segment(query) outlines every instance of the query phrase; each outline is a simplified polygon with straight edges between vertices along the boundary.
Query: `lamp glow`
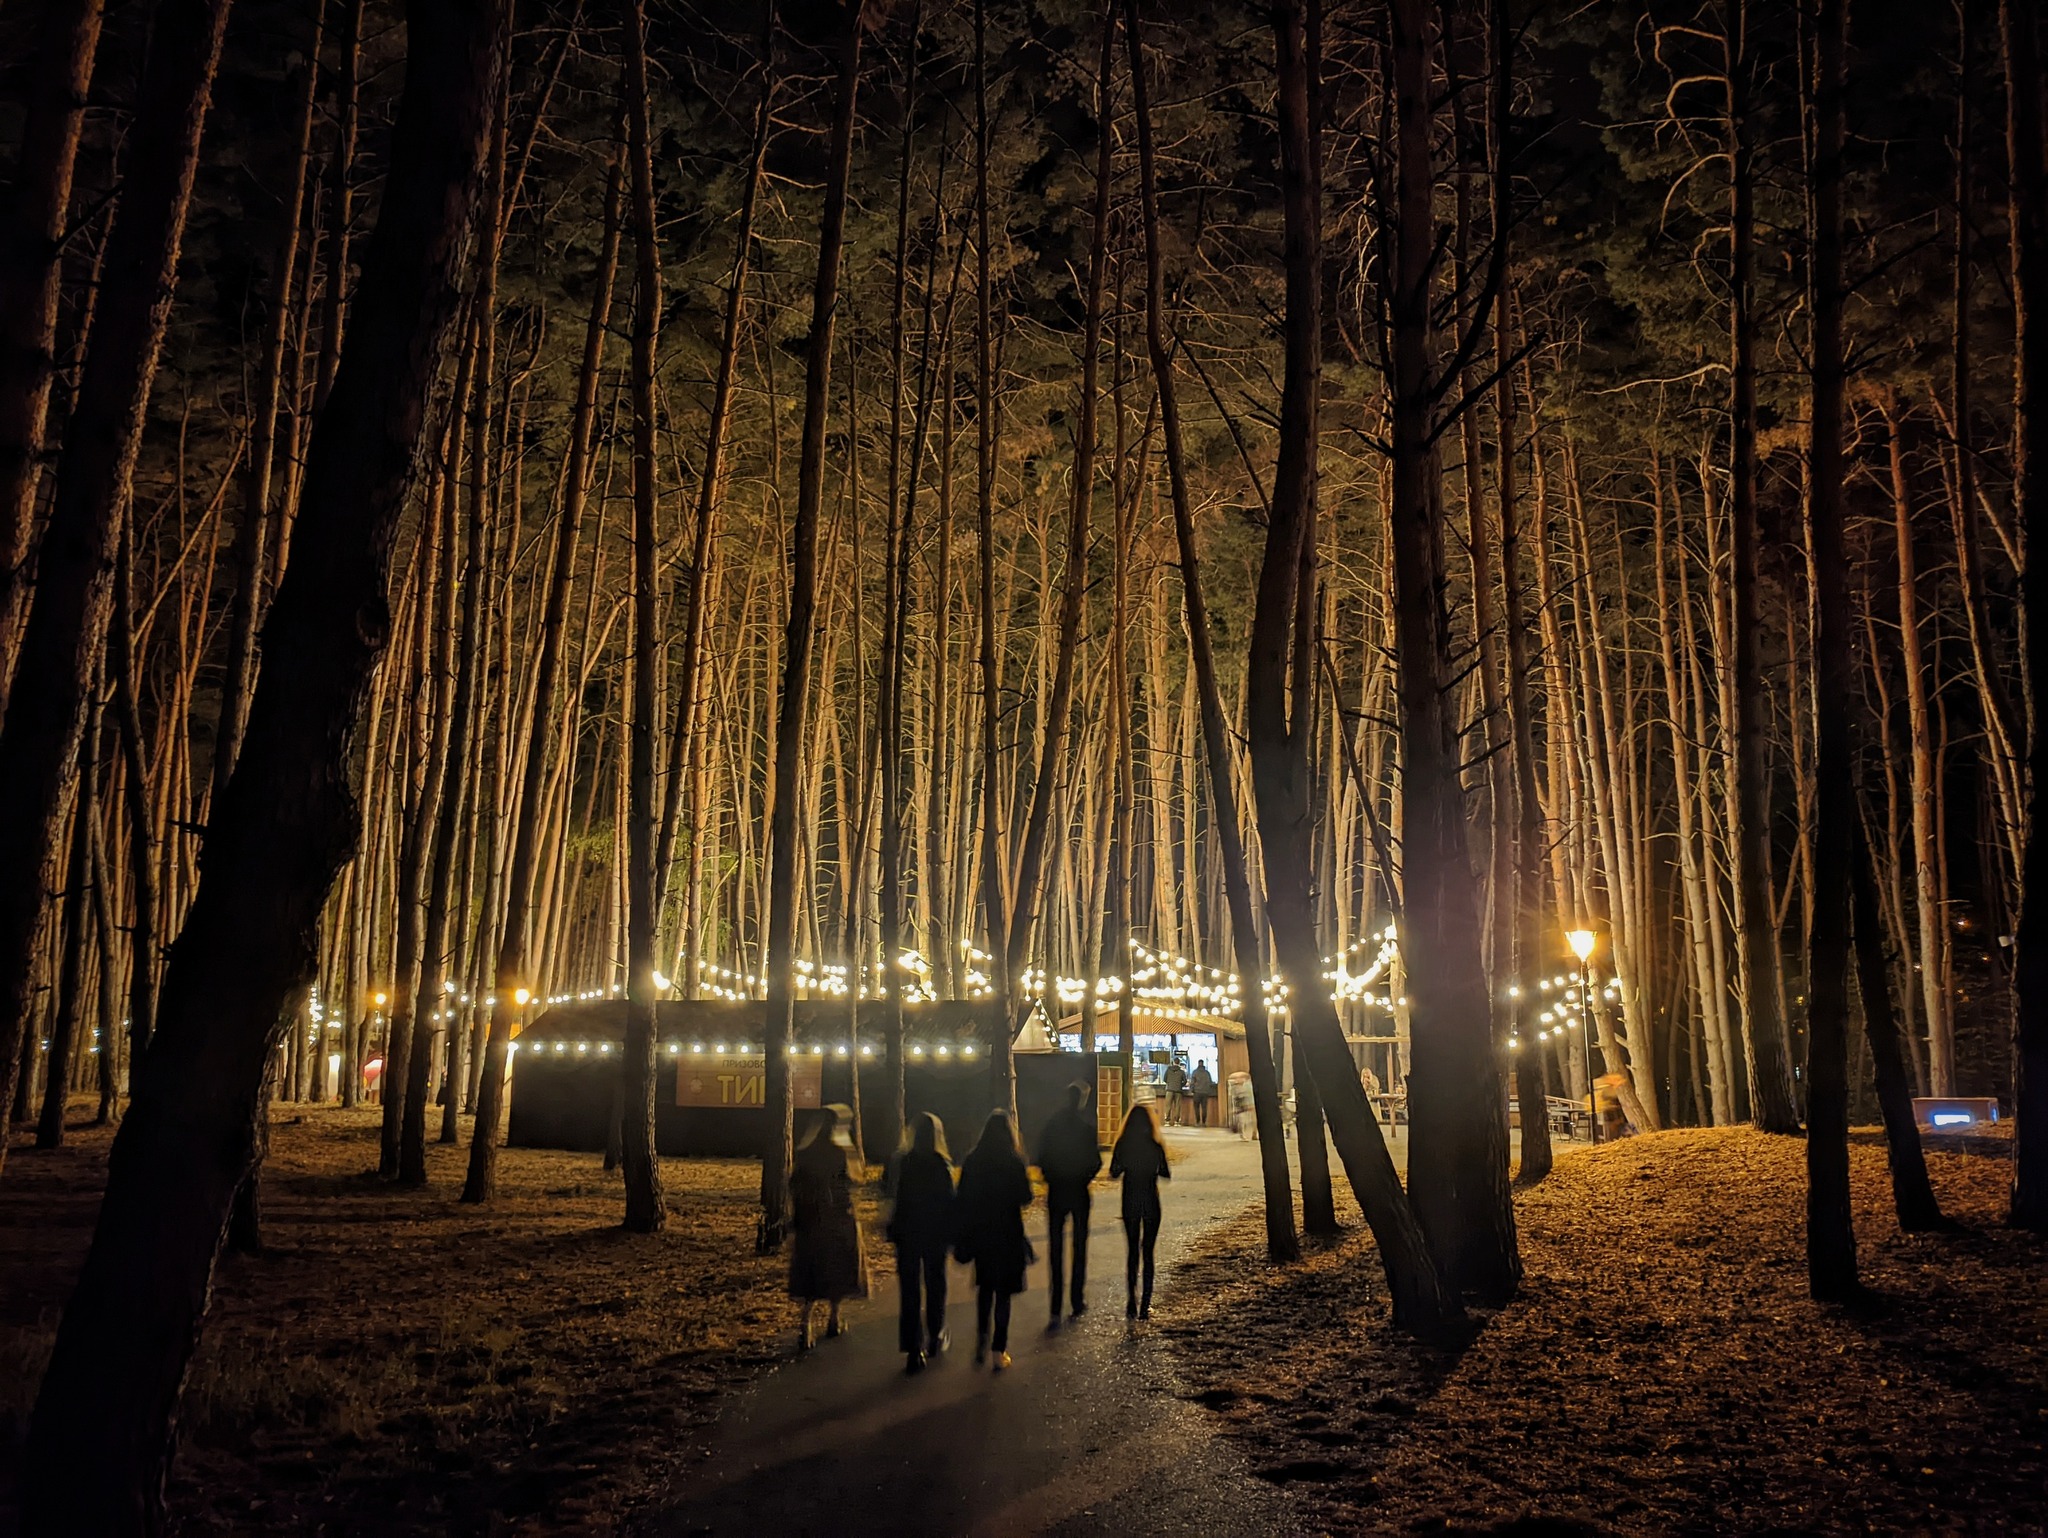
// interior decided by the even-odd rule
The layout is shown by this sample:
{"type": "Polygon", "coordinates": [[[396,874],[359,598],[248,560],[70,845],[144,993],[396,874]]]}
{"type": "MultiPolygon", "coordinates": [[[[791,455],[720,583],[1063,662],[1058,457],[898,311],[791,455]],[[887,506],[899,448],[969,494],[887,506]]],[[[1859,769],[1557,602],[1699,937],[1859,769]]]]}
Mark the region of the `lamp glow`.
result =
{"type": "Polygon", "coordinates": [[[1583,963],[1589,959],[1597,942],[1597,937],[1594,931],[1587,929],[1575,929],[1567,933],[1566,940],[1574,955],[1583,963]]]}

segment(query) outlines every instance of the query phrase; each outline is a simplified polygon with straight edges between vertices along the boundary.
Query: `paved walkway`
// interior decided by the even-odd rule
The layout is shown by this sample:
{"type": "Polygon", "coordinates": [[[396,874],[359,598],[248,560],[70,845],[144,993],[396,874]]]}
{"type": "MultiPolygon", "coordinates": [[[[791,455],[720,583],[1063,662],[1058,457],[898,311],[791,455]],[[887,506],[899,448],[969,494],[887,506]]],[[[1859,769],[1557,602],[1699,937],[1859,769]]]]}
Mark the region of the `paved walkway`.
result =
{"type": "MultiPolygon", "coordinates": [[[[969,1271],[953,1267],[949,1314],[953,1349],[922,1375],[905,1378],[897,1348],[894,1285],[849,1312],[852,1332],[768,1374],[730,1412],[707,1460],[681,1482],[670,1505],[635,1524],[637,1531],[666,1538],[700,1534],[1101,1535],[1130,1538],[1183,1533],[1288,1534],[1296,1531],[1281,1491],[1253,1477],[1204,1411],[1175,1397],[1166,1360],[1169,1343],[1145,1326],[1128,1329],[1123,1311],[1123,1246],[1116,1188],[1098,1186],[1091,1228],[1089,1314],[1048,1334],[1044,1263],[1033,1265],[1027,1292],[1017,1299],[1010,1340],[1016,1366],[1001,1375],[973,1368],[974,1300],[969,1271]]],[[[1210,1224],[1237,1216],[1259,1195],[1257,1148],[1222,1132],[1170,1129],[1176,1156],[1159,1250],[1162,1288],[1188,1243],[1210,1224]]],[[[1036,1247],[1044,1249],[1042,1202],[1028,1214],[1036,1247]]]]}

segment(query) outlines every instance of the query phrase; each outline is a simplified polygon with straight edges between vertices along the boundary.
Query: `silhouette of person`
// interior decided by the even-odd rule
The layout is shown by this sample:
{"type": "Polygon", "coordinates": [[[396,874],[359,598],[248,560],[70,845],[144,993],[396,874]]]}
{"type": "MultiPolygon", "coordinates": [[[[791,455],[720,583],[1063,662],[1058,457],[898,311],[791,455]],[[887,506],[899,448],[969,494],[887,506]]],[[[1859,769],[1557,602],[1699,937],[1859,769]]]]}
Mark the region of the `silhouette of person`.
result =
{"type": "Polygon", "coordinates": [[[1062,1305],[1066,1224],[1071,1218],[1073,1234],[1071,1313],[1076,1319],[1085,1312],[1088,1232],[1091,1205],[1090,1184],[1103,1166],[1094,1120],[1087,1110],[1088,1087],[1077,1082],[1068,1088],[1063,1106],[1049,1120],[1040,1138],[1037,1163],[1047,1188],[1049,1256],[1050,1322],[1058,1324],[1062,1305]]]}
{"type": "Polygon", "coordinates": [[[974,1265],[977,1289],[977,1323],[976,1366],[987,1360],[992,1348],[996,1371],[1012,1365],[1006,1344],[1013,1297],[1024,1290],[1031,1251],[1022,1214],[1034,1199],[1028,1173],[1011,1119],[1005,1110],[991,1112],[976,1146],[963,1163],[956,1198],[955,1258],[974,1265]]]}
{"type": "Polygon", "coordinates": [[[898,1154],[892,1180],[894,1205],[887,1232],[896,1251],[899,1286],[899,1347],[906,1357],[906,1372],[915,1374],[946,1347],[947,1250],[954,1231],[955,1179],[941,1124],[934,1114],[922,1111],[910,1120],[906,1147],[898,1154]]]}
{"type": "Polygon", "coordinates": [[[1122,1181],[1121,1214],[1127,1245],[1127,1318],[1148,1319],[1155,1274],[1154,1254],[1162,1216],[1159,1182],[1172,1177],[1164,1145],[1148,1104],[1133,1104],[1113,1148],[1110,1175],[1122,1181]],[[1142,1295],[1138,1292],[1142,1265],[1142,1295]]]}
{"type": "Polygon", "coordinates": [[[860,1178],[850,1132],[851,1111],[836,1104],[808,1131],[794,1158],[790,1182],[793,1238],[788,1293],[803,1304],[798,1347],[807,1351],[813,1343],[812,1313],[818,1300],[829,1303],[827,1337],[842,1335],[841,1302],[868,1296],[869,1278],[852,1196],[860,1178]]]}

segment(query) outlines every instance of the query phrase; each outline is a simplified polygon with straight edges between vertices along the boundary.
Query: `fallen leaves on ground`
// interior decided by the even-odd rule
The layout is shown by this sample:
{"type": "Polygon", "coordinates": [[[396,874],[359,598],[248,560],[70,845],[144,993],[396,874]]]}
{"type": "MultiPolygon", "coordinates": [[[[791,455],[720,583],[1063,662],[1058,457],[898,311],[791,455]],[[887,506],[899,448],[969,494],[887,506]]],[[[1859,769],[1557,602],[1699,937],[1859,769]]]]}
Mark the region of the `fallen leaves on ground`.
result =
{"type": "Polygon", "coordinates": [[[1902,1236],[1895,1222],[1881,1143],[1862,1134],[1851,1152],[1865,1307],[1820,1307],[1808,1299],[1804,1254],[1804,1143],[1741,1129],[1660,1133],[1561,1158],[1549,1180],[1516,1198],[1525,1286],[1460,1352],[1428,1350],[1391,1332],[1384,1275],[1362,1224],[1292,1269],[1267,1266],[1258,1208],[1203,1238],[1159,1310],[1185,1394],[1215,1411],[1263,1477],[1290,1487],[1312,1519],[1337,1532],[1471,1530],[1544,1518],[1611,1533],[2044,1533],[2048,1515],[2048,1242],[2001,1226],[2010,1168],[2000,1159],[1931,1151],[1932,1182],[1959,1233],[1902,1236]]]}
{"type": "MultiPolygon", "coordinates": [[[[429,1146],[429,1188],[406,1192],[376,1179],[377,1111],[278,1107],[262,1184],[265,1254],[222,1261],[207,1332],[187,1389],[169,1503],[181,1531],[204,1534],[564,1534],[603,1531],[702,1448],[726,1397],[790,1348],[795,1326],[782,1257],[754,1254],[760,1165],[748,1160],[662,1160],[669,1224],[660,1235],[630,1236],[619,1227],[623,1188],[594,1155],[506,1148],[498,1161],[499,1196],[486,1208],[457,1202],[468,1146],[429,1146]]],[[[0,1460],[11,1461],[63,1300],[91,1233],[112,1133],[81,1129],[58,1152],[13,1151],[0,1189],[0,1403],[0,1460]]],[[[868,1205],[869,1249],[878,1284],[891,1275],[868,1205]]]]}

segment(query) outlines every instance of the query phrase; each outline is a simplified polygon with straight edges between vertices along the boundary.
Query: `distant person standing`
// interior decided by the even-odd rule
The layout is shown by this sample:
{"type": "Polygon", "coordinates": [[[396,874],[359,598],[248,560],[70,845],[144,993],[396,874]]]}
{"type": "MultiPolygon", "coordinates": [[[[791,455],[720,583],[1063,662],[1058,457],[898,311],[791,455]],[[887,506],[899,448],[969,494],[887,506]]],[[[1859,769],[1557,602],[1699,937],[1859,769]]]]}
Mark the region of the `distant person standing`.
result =
{"type": "Polygon", "coordinates": [[[851,1112],[845,1105],[832,1105],[807,1134],[795,1154],[790,1181],[794,1241],[791,1255],[789,1293],[802,1304],[798,1350],[808,1350],[814,1342],[812,1319],[817,1301],[828,1302],[827,1337],[842,1335],[841,1307],[843,1300],[868,1296],[868,1273],[854,1204],[854,1191],[860,1179],[850,1132],[851,1112]]]}
{"type": "Polygon", "coordinates": [[[906,1357],[906,1372],[915,1374],[946,1347],[947,1253],[954,1232],[955,1178],[940,1122],[932,1113],[922,1112],[911,1119],[909,1145],[898,1155],[894,1176],[894,1206],[887,1233],[896,1250],[900,1294],[899,1347],[906,1357]]]}
{"type": "Polygon", "coordinates": [[[1232,1130],[1236,1132],[1242,1141],[1251,1141],[1256,1133],[1256,1114],[1253,1090],[1248,1073],[1238,1072],[1231,1076],[1228,1089],[1232,1130]]]}
{"type": "Polygon", "coordinates": [[[1050,1322],[1053,1327],[1059,1323],[1062,1304],[1066,1224],[1071,1218],[1073,1231],[1071,1314],[1077,1320],[1086,1310],[1085,1296],[1088,1236],[1091,1203],[1090,1184],[1103,1167],[1094,1120],[1087,1109],[1089,1091],[1084,1084],[1070,1084],[1063,1106],[1055,1112],[1041,1135],[1037,1163],[1047,1187],[1049,1256],[1050,1322]]]}
{"type": "Polygon", "coordinates": [[[1134,1104],[1125,1120],[1112,1153],[1110,1174],[1122,1182],[1121,1213],[1127,1243],[1127,1318],[1148,1319],[1155,1274],[1154,1254],[1162,1217],[1159,1182],[1172,1178],[1166,1151],[1148,1105],[1134,1104]],[[1142,1296],[1138,1289],[1142,1267],[1142,1296]]]}
{"type": "Polygon", "coordinates": [[[1215,1080],[1206,1063],[1197,1063],[1190,1082],[1195,1112],[1195,1125],[1204,1127],[1209,1126],[1217,1088],[1215,1080]]]}
{"type": "Polygon", "coordinates": [[[1167,1109],[1166,1120],[1168,1125],[1179,1125],[1183,1116],[1183,1100],[1188,1081],[1186,1070],[1177,1056],[1170,1061],[1165,1074],[1165,1087],[1167,1091],[1167,1109]]]}
{"type": "Polygon", "coordinates": [[[956,1259],[974,1265],[977,1289],[977,1326],[976,1365],[983,1363],[992,1347],[996,1371],[1012,1365],[1007,1343],[1013,1295],[1023,1291],[1031,1253],[1022,1214],[1034,1199],[1028,1173],[1009,1113],[999,1109],[991,1113],[976,1146],[963,1163],[956,1199],[956,1259]]]}

